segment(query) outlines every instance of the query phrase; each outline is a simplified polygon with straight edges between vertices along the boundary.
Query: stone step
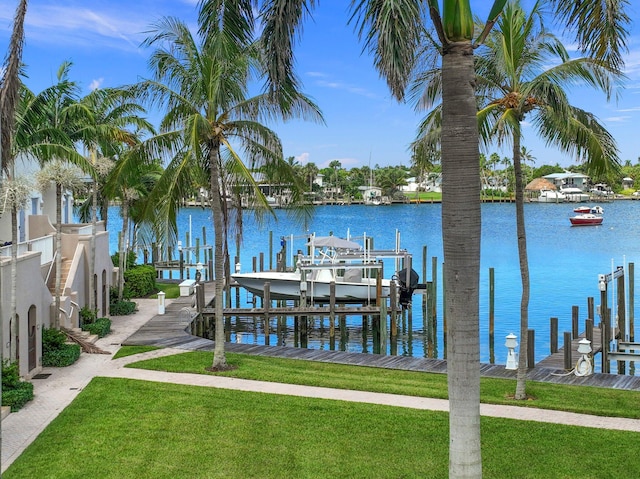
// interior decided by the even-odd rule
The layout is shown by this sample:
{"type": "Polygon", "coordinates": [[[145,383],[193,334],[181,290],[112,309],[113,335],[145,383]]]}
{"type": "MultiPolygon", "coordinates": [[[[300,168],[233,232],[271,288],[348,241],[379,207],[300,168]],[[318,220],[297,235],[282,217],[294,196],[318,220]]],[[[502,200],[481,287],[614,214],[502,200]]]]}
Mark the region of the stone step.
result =
{"type": "Polygon", "coordinates": [[[4,420],[10,413],[11,412],[9,406],[3,406],[1,407],[0,420],[4,420]]]}

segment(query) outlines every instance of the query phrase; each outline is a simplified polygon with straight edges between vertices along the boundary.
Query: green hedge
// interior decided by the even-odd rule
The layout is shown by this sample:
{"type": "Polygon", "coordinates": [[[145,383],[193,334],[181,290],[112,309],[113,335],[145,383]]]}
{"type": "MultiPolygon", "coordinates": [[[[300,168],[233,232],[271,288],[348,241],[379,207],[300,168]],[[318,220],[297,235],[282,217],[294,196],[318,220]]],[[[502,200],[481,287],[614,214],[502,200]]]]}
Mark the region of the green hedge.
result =
{"type": "Polygon", "coordinates": [[[124,275],[125,283],[123,296],[126,298],[134,298],[145,297],[157,291],[156,278],[156,271],[153,265],[140,265],[133,268],[126,270],[124,275]]]}
{"type": "Polygon", "coordinates": [[[79,344],[70,344],[66,343],[67,339],[66,335],[60,330],[49,328],[43,328],[43,351],[42,364],[46,367],[63,367],[68,366],[76,362],[80,356],[81,350],[79,344]]]}
{"type": "Polygon", "coordinates": [[[104,317],[98,319],[94,322],[87,324],[83,324],[81,330],[89,332],[97,335],[101,338],[107,335],[111,330],[111,319],[104,317]]]}
{"type": "Polygon", "coordinates": [[[110,315],[115,316],[119,316],[133,314],[137,310],[137,306],[135,302],[129,301],[117,301],[110,304],[110,315]]]}
{"type": "Polygon", "coordinates": [[[12,412],[15,412],[22,408],[28,401],[32,400],[34,396],[33,391],[33,384],[29,382],[21,380],[19,374],[18,363],[14,362],[4,361],[2,369],[2,395],[1,402],[3,406],[10,406],[12,412]]]}

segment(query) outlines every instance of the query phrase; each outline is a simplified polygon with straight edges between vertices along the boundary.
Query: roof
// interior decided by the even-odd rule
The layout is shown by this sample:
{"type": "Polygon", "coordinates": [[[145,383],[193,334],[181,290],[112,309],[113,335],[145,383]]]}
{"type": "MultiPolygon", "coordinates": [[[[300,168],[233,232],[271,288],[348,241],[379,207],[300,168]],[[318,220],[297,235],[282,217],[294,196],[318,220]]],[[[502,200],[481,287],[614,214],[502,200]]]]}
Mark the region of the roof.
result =
{"type": "Polygon", "coordinates": [[[525,191],[530,191],[551,190],[556,190],[557,188],[553,183],[545,178],[537,178],[533,180],[525,186],[525,191]]]}
{"type": "Polygon", "coordinates": [[[560,173],[554,173],[546,175],[542,178],[544,178],[552,180],[558,180],[570,178],[589,178],[589,176],[581,173],[577,173],[565,171],[566,172],[560,173]]]}

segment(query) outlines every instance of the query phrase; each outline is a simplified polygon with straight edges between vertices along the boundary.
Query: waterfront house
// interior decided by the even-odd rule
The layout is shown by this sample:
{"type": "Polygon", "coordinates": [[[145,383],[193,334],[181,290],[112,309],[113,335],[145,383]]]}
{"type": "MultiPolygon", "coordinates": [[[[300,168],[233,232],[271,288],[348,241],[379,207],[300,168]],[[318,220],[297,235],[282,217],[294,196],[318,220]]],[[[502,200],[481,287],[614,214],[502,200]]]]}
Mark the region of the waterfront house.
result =
{"type": "Polygon", "coordinates": [[[561,173],[555,173],[543,176],[559,189],[568,188],[577,188],[584,192],[589,190],[588,186],[590,177],[581,173],[575,173],[567,171],[561,173]]]}
{"type": "MultiPolygon", "coordinates": [[[[91,269],[91,250],[92,224],[73,224],[73,195],[69,190],[61,197],[62,217],[62,235],[61,302],[60,311],[55,312],[55,298],[56,254],[55,239],[56,197],[54,183],[43,192],[33,191],[26,207],[17,212],[18,226],[16,304],[17,321],[11,322],[12,275],[11,270],[11,216],[7,210],[0,217],[0,316],[2,320],[2,358],[18,362],[21,377],[29,379],[42,369],[42,330],[55,324],[55,314],[59,314],[60,325],[71,329],[79,327],[79,310],[85,306],[90,306],[92,294],[97,308],[98,317],[108,316],[110,286],[113,282],[114,270],[109,253],[109,233],[105,231],[104,222],[97,223],[95,239],[95,260],[91,269]],[[93,269],[94,287],[90,292],[90,276],[93,269]]],[[[28,177],[29,168],[21,173],[28,177]]]]}

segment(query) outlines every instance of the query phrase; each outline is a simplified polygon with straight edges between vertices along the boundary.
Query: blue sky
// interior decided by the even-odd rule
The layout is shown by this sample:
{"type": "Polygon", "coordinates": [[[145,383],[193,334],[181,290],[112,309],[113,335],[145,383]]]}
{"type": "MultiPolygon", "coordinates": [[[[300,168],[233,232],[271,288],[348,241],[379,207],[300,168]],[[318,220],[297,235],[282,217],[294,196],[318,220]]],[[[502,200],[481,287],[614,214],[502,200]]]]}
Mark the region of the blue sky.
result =
{"type": "MultiPolygon", "coordinates": [[[[409,143],[413,140],[420,117],[409,105],[398,104],[389,94],[386,84],[374,69],[372,59],[364,54],[352,26],[347,25],[349,2],[342,0],[323,0],[314,12],[312,21],[307,21],[296,51],[296,69],[303,83],[303,91],[318,103],[325,117],[326,125],[297,122],[273,126],[282,139],[285,157],[294,156],[303,164],[312,162],[323,168],[335,159],[344,167],[410,164],[409,143]]],[[[80,84],[84,95],[94,88],[128,84],[149,76],[147,61],[150,50],[139,47],[150,25],[161,16],[175,16],[195,27],[197,0],[136,0],[125,2],[121,0],[30,0],[26,20],[26,40],[23,60],[27,67],[27,84],[35,93],[54,83],[57,69],[64,60],[72,61],[71,78],[80,84]]],[[[617,140],[622,161],[630,160],[635,164],[640,156],[638,126],[640,119],[640,7],[636,2],[631,2],[632,34],[629,40],[629,52],[625,57],[628,80],[620,91],[618,102],[607,102],[603,94],[580,88],[570,91],[571,100],[575,105],[595,113],[617,140]]],[[[536,157],[536,165],[549,164],[571,165],[578,161],[546,147],[535,136],[531,128],[525,124],[523,145],[536,157]]],[[[6,51],[17,0],[0,0],[0,27],[3,57],[6,51]]],[[[471,0],[474,13],[484,16],[490,2],[471,0]]],[[[503,157],[509,152],[498,151],[503,157]]],[[[525,7],[532,2],[524,0],[525,7]]]]}

